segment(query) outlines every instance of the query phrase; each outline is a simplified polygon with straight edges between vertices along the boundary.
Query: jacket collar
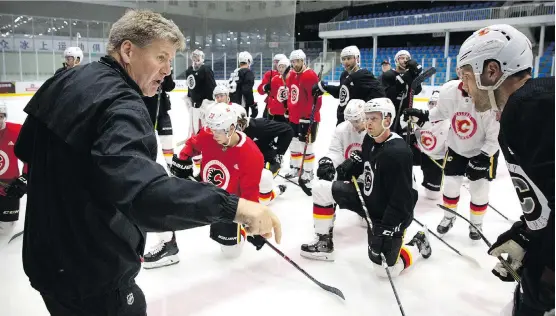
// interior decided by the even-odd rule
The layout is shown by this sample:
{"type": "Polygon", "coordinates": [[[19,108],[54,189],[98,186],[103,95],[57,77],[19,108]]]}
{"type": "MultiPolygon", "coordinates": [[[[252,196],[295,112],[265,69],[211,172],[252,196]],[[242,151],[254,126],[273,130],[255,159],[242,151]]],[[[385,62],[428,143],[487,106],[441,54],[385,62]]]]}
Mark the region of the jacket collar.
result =
{"type": "Polygon", "coordinates": [[[103,64],[113,69],[118,72],[121,76],[131,88],[138,92],[140,96],[144,96],[142,92],[142,91],[138,85],[127,73],[120,63],[113,57],[109,55],[106,55],[99,60],[99,63],[103,64]]]}

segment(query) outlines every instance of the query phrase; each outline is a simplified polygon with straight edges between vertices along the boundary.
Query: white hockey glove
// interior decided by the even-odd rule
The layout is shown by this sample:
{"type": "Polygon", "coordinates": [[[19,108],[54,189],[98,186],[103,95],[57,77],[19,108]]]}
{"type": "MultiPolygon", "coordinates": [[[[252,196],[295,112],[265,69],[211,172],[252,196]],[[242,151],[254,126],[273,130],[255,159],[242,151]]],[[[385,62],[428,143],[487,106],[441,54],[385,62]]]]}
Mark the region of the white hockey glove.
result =
{"type": "Polygon", "coordinates": [[[189,96],[185,95],[184,98],[185,103],[186,107],[186,108],[190,108],[194,106],[193,105],[191,98],[189,96]]]}
{"type": "MultiPolygon", "coordinates": [[[[523,219],[512,225],[510,229],[499,236],[497,240],[488,251],[488,254],[495,257],[500,256],[503,254],[507,254],[507,261],[514,270],[519,274],[522,266],[522,262],[530,241],[530,236],[528,236],[526,225],[523,219]]],[[[514,280],[510,273],[505,269],[501,263],[497,263],[492,272],[495,275],[503,281],[508,282],[512,282],[514,280]]]]}

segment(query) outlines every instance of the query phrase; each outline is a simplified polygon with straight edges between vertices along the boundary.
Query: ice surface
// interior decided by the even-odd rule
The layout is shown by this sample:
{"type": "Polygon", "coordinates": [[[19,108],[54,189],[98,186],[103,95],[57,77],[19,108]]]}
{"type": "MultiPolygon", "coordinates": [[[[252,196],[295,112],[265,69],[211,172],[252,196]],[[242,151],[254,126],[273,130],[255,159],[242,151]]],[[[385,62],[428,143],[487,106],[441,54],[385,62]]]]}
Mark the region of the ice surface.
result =
{"type": "MultiPolygon", "coordinates": [[[[149,315],[278,315],[400,315],[389,281],[376,277],[367,254],[366,230],[358,225],[357,216],[346,210],[338,210],[334,235],[336,262],[321,262],[301,258],[299,254],[300,245],[313,239],[312,200],[294,185],[278,178],[278,182],[288,184],[288,190],[271,205],[282,221],[284,238],[279,248],[317,280],[340,289],[346,297],[345,303],[319,288],[268,247],[257,251],[249,244],[245,245],[243,253],[237,260],[226,260],[221,256],[219,245],[210,239],[208,226],[177,233],[181,262],[177,265],[149,271],[142,270],[137,279],[147,298],[149,315]]],[[[502,282],[489,272],[497,261],[486,253],[487,247],[483,241],[473,241],[468,238],[468,225],[458,218],[453,229],[445,236],[445,240],[460,251],[477,259],[481,267],[469,263],[431,236],[432,256],[427,260],[418,260],[415,265],[394,280],[406,314],[427,316],[464,315],[480,316],[497,315],[506,303],[510,301],[515,284],[502,282]]],[[[0,313],[7,316],[48,315],[40,296],[30,285],[22,267],[21,258],[22,239],[19,238],[0,251],[0,313]]],[[[498,178],[491,184],[490,203],[511,219],[518,220],[521,209],[502,158],[498,168],[498,178]]],[[[337,101],[327,95],[321,111],[322,120],[315,148],[317,160],[325,154],[335,125],[337,101]]],[[[434,231],[444,212],[434,205],[441,202],[425,200],[420,186],[420,199],[415,210],[415,217],[434,231]]],[[[171,93],[172,119],[176,143],[186,138],[187,116],[181,93],[171,93]]],[[[509,228],[511,224],[489,208],[485,217],[484,228],[486,237],[493,243],[499,234],[509,228]]],[[[10,121],[23,122],[25,116],[21,111],[30,97],[7,97],[10,121]]],[[[469,216],[469,193],[462,187],[459,209],[462,214],[469,216]]],[[[407,230],[406,239],[410,239],[420,226],[414,224],[407,230]]],[[[422,177],[420,170],[415,168],[418,184],[422,177]]],[[[287,158],[282,173],[289,166],[287,158]]],[[[17,227],[24,227],[22,219],[17,227]]],[[[416,103],[419,108],[427,105],[416,103]]]]}

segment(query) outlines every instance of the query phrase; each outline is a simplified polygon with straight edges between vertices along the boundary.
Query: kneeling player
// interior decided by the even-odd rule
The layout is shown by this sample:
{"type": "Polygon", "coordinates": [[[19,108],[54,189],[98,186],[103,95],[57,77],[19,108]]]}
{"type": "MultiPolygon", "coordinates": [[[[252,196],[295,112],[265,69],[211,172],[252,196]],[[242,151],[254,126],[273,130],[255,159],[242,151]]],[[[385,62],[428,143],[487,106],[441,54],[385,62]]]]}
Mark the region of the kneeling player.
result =
{"type": "MultiPolygon", "coordinates": [[[[412,264],[419,254],[425,258],[429,257],[432,252],[425,231],[419,231],[408,244],[403,245],[404,230],[412,223],[414,209],[417,199],[417,192],[414,188],[412,169],[412,153],[403,139],[398,135],[390,131],[390,127],[395,118],[395,107],[388,98],[377,98],[365,103],[365,112],[367,124],[367,134],[363,140],[362,151],[355,151],[350,154],[350,158],[343,162],[337,169],[339,181],[318,180],[313,186],[314,222],[317,238],[313,244],[305,244],[301,246],[301,255],[308,258],[323,260],[333,260],[334,250],[332,236],[335,215],[333,206],[336,202],[341,208],[352,210],[362,217],[366,217],[354,185],[349,180],[353,177],[363,176],[363,181],[360,185],[364,201],[371,220],[368,231],[368,256],[375,265],[382,265],[381,253],[386,259],[386,263],[390,266],[392,275],[397,275],[412,264]]],[[[380,275],[384,275],[384,268],[374,269],[380,275]]]]}

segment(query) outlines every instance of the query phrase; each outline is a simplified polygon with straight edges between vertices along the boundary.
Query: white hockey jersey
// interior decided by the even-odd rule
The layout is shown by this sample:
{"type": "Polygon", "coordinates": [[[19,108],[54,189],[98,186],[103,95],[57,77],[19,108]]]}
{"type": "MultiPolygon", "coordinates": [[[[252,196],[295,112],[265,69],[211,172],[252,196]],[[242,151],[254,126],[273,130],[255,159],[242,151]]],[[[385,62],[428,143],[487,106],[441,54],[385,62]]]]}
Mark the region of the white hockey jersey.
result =
{"type": "Polygon", "coordinates": [[[329,158],[333,161],[334,167],[338,167],[344,161],[349,158],[351,152],[355,150],[361,150],[362,143],[366,132],[364,131],[358,133],[349,121],[344,121],[335,128],[329,148],[328,152],[325,156],[329,158]]]}
{"type": "Polygon", "coordinates": [[[473,157],[483,152],[490,156],[494,155],[499,150],[498,137],[500,125],[496,118],[496,113],[491,110],[480,113],[476,111],[472,100],[462,89],[463,83],[459,80],[453,80],[443,85],[440,89],[439,99],[436,107],[429,111],[429,121],[433,122],[441,120],[448,120],[450,123],[450,131],[448,134],[447,145],[456,153],[467,158],[473,157]]]}
{"type": "Polygon", "coordinates": [[[423,153],[435,160],[443,159],[447,150],[447,138],[450,131],[450,123],[448,119],[436,122],[426,122],[421,128],[417,128],[414,132],[416,137],[418,146],[423,153]]]}

